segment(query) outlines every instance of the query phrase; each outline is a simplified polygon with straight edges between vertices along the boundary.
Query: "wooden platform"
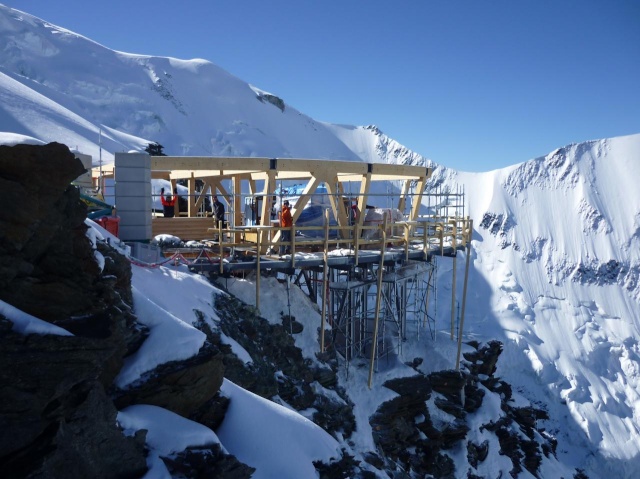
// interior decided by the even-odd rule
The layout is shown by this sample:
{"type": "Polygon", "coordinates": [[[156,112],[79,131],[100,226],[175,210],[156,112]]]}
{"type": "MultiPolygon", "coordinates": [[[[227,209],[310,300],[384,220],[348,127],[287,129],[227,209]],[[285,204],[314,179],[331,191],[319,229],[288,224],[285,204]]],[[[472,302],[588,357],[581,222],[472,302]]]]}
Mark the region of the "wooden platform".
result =
{"type": "Polygon", "coordinates": [[[213,238],[214,234],[209,229],[214,227],[214,222],[212,217],[177,217],[171,218],[157,217],[152,219],[152,236],[154,237],[160,234],[167,234],[190,240],[201,240],[213,238]]]}

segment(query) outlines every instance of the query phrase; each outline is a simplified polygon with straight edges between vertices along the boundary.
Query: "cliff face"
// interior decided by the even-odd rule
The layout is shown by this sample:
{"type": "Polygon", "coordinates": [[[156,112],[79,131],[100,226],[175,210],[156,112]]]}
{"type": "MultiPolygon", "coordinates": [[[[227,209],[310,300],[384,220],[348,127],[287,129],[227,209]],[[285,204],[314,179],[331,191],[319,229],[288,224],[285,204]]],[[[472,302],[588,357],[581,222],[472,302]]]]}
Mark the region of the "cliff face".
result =
{"type": "Polygon", "coordinates": [[[107,260],[103,272],[95,261],[93,247],[86,235],[86,210],[75,188],[68,185],[83,171],[82,165],[65,146],[54,143],[42,147],[23,145],[12,147],[0,146],[0,200],[4,206],[0,212],[0,299],[27,313],[65,328],[75,336],[24,335],[13,332],[11,321],[0,317],[0,426],[3,433],[0,440],[0,473],[5,477],[99,477],[103,475],[134,477],[145,471],[144,434],[137,438],[126,438],[115,423],[117,411],[105,392],[121,366],[123,357],[138,334],[133,326],[134,319],[122,298],[130,297],[130,276],[110,251],[104,254],[117,260],[107,260]]]}
{"type": "MultiPolygon", "coordinates": [[[[152,374],[136,390],[118,391],[113,384],[126,356],[137,350],[147,334],[132,312],[131,269],[127,259],[105,244],[98,242],[96,252],[87,234],[86,208],[70,183],[84,171],[81,162],[63,145],[52,143],[45,146],[20,145],[13,147],[0,146],[0,235],[0,300],[26,313],[66,329],[72,336],[21,334],[15,331],[12,321],[0,314],[0,477],[139,477],[147,471],[144,429],[127,438],[116,423],[117,410],[114,401],[121,406],[140,403],[157,404],[180,415],[201,407],[218,393],[222,378],[222,363],[210,347],[192,360],[165,366],[152,374]],[[196,382],[182,379],[201,375],[205,367],[205,379],[196,382]],[[97,253],[105,259],[103,268],[95,258],[97,253]]],[[[246,476],[243,465],[216,450],[204,448],[199,460],[194,453],[171,461],[174,469],[189,468],[191,463],[204,463],[196,468],[200,472],[233,470],[237,478],[246,476]]]]}

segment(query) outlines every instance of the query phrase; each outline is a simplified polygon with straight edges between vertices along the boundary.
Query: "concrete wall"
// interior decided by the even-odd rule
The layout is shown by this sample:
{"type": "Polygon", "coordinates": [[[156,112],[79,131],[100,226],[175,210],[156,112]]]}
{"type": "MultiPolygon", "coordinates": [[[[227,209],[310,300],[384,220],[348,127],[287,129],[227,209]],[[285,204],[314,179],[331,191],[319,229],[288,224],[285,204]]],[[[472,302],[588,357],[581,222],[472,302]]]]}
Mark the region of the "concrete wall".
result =
{"type": "Polygon", "coordinates": [[[124,241],[149,241],[152,235],[151,212],[152,205],[151,200],[151,157],[145,153],[115,153],[115,200],[117,213],[120,218],[119,229],[119,238],[124,241]]]}

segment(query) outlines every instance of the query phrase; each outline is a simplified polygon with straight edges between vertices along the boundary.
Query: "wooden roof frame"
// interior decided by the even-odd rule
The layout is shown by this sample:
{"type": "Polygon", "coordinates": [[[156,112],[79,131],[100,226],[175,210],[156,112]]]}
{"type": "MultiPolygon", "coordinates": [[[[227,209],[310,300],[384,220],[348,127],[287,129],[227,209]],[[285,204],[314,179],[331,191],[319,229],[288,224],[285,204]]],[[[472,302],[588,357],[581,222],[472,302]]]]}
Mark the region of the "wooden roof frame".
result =
{"type": "MultiPolygon", "coordinates": [[[[340,226],[347,226],[348,220],[347,215],[335,200],[335,195],[342,195],[344,182],[360,182],[358,205],[360,212],[366,206],[371,183],[375,181],[404,181],[398,205],[398,209],[404,209],[406,198],[410,191],[410,184],[415,182],[416,186],[412,210],[409,215],[409,221],[416,221],[425,186],[432,173],[432,169],[424,166],[401,165],[320,159],[269,158],[245,157],[151,156],[151,173],[153,178],[165,178],[174,182],[179,179],[193,180],[197,178],[205,180],[208,185],[218,189],[229,203],[233,202],[243,180],[248,181],[253,194],[276,197],[277,180],[288,180],[307,181],[307,185],[294,206],[293,220],[295,221],[319,184],[326,183],[329,192],[332,210],[340,226]],[[222,189],[221,180],[232,180],[234,191],[230,194],[222,189]],[[260,192],[255,191],[255,181],[265,181],[264,191],[260,192]]],[[[262,225],[269,225],[269,216],[266,211],[271,202],[263,201],[261,220],[262,225]]],[[[196,212],[196,204],[201,201],[190,195],[189,208],[189,216],[196,212]]],[[[234,207],[236,225],[240,224],[242,207],[234,207]]],[[[358,220],[361,226],[365,215],[361,214],[358,220]]]]}

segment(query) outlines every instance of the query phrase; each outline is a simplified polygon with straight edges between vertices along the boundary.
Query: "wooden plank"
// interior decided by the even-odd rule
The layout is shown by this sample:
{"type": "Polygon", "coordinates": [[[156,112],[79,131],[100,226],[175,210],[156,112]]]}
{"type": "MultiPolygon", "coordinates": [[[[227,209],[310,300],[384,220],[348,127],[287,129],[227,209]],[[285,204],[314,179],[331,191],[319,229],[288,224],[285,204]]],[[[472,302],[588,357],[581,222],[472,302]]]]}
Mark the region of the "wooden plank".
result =
{"type": "Polygon", "coordinates": [[[179,237],[182,241],[191,240],[199,240],[211,238],[212,234],[207,229],[213,227],[213,222],[211,218],[201,217],[180,217],[170,218],[158,217],[152,219],[152,234],[154,237],[160,234],[167,234],[179,237]]]}

